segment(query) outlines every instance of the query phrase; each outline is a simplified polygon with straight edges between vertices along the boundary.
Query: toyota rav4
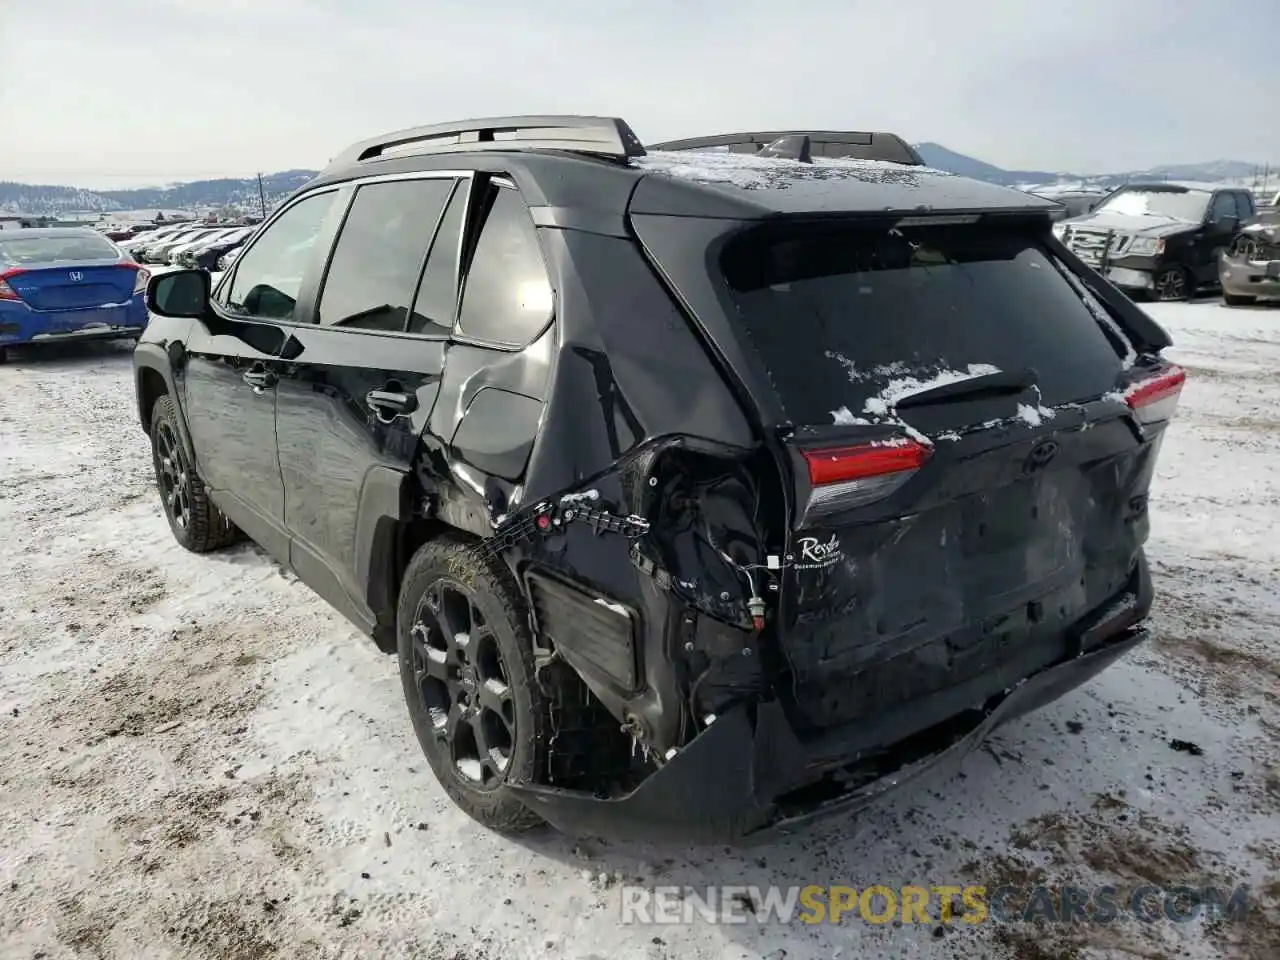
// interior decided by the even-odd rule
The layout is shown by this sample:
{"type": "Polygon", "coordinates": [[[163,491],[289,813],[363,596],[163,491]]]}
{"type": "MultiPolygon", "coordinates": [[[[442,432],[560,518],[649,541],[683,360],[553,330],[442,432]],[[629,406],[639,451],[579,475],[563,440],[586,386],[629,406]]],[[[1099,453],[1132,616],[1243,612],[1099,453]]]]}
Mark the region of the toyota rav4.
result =
{"type": "Polygon", "coordinates": [[[893,134],[784,131],[707,137],[645,148],[622,120],[587,117],[517,117],[412,129],[354,145],[272,215],[212,291],[206,271],[178,270],[152,279],[146,295],[154,317],[135,353],[138,414],[152,444],[162,507],[178,543],[200,553],[249,537],[398,659],[409,716],[436,777],[463,810],[494,829],[517,830],[545,821],[568,831],[631,837],[737,840],[864,807],[928,769],[950,769],[994,728],[1073,689],[1140,643],[1153,592],[1142,548],[1148,533],[1148,486],[1184,374],[1160,355],[1170,338],[1125,296],[1052,236],[1051,201],[930,170],[893,134]]]}

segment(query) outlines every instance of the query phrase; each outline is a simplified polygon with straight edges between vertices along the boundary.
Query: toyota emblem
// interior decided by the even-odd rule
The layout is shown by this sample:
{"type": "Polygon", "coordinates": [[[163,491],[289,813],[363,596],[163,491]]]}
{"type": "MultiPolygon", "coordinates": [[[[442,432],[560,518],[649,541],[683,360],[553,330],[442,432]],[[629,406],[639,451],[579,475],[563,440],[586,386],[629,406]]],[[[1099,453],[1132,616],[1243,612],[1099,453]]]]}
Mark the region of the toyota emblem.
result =
{"type": "Polygon", "coordinates": [[[1044,440],[1034,446],[1023,463],[1023,471],[1028,474],[1036,472],[1047,466],[1055,457],[1059,450],[1058,442],[1051,440],[1044,440]]]}

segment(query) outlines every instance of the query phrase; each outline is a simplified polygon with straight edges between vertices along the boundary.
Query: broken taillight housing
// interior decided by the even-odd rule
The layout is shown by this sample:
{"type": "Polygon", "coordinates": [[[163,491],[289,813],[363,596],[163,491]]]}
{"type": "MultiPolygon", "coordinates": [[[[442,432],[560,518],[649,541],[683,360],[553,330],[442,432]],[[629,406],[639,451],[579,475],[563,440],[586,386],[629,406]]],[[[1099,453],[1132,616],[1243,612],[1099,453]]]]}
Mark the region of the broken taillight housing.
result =
{"type": "Polygon", "coordinates": [[[1140,381],[1130,386],[1124,393],[1124,401],[1133,411],[1139,422],[1145,425],[1170,420],[1175,414],[1186,375],[1181,367],[1171,366],[1160,374],[1140,381]]]}
{"type": "Polygon", "coordinates": [[[849,509],[881,499],[902,486],[932,455],[932,447],[912,439],[903,438],[890,441],[879,441],[845,447],[800,451],[807,465],[812,490],[806,513],[827,512],[836,509],[849,509]]]}

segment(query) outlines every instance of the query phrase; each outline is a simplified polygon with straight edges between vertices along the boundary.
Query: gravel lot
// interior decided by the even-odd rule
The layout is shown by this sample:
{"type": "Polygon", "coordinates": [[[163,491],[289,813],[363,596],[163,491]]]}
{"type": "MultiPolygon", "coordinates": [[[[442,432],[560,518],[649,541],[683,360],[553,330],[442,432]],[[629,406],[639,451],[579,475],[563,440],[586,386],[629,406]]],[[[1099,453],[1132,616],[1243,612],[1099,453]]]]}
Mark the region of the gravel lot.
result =
{"type": "Polygon", "coordinates": [[[1159,591],[1152,643],[1087,686],[1004,732],[950,781],[932,781],[896,808],[771,846],[732,851],[608,845],[542,833],[517,842],[487,833],[454,809],[431,777],[408,723],[394,666],[301,584],[248,545],[201,560],[176,547],[158,508],[146,439],[137,426],[128,346],[102,345],[18,354],[0,370],[0,896],[0,957],[293,958],[322,957],[530,958],[967,957],[1280,957],[1280,309],[1231,310],[1208,302],[1153,306],[1191,376],[1161,458],[1149,551],[1159,591]],[[1246,924],[1117,924],[1046,928],[990,923],[974,927],[776,924],[621,926],[619,884],[940,884],[1028,882],[1252,886],[1253,906],[1246,924]]]}

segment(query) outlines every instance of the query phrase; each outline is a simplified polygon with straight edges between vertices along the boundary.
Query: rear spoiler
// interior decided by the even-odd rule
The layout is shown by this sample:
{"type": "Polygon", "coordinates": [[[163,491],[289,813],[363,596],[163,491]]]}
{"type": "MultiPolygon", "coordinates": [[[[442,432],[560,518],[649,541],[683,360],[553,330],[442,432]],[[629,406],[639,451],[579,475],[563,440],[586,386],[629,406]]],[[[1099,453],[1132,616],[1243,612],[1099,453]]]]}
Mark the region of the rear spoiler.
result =
{"type": "Polygon", "coordinates": [[[1118,318],[1121,326],[1134,341],[1139,352],[1158,352],[1172,345],[1173,340],[1165,329],[1125,294],[1108,282],[1096,269],[1086,263],[1050,232],[1043,240],[1057,257],[1062,260],[1089,290],[1097,298],[1118,318]]]}
{"type": "Polygon", "coordinates": [[[704,150],[727,147],[730,153],[758,153],[781,140],[807,139],[812,156],[849,158],[890,162],[921,167],[925,164],[916,149],[892,132],[783,130],[724,134],[669,141],[650,145],[646,149],[664,151],[704,150]]]}

